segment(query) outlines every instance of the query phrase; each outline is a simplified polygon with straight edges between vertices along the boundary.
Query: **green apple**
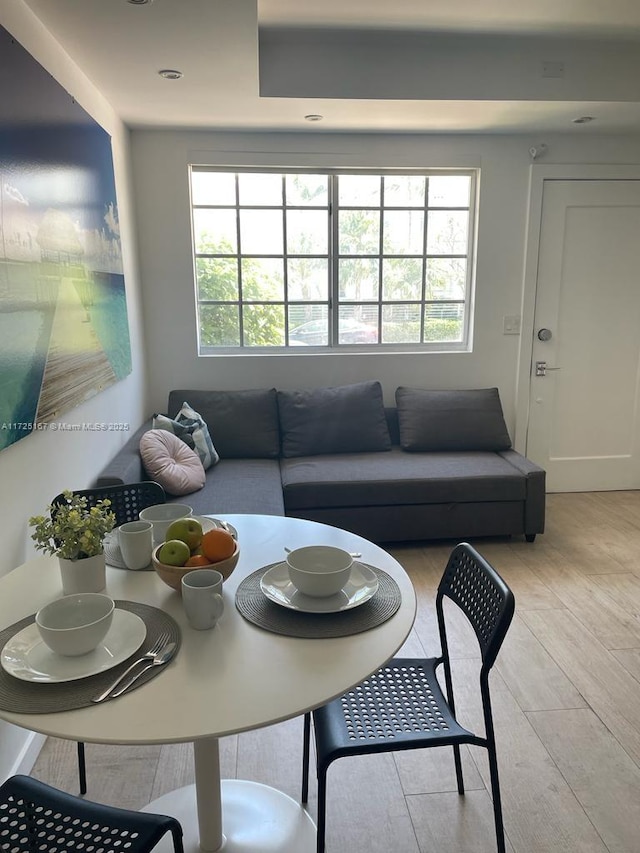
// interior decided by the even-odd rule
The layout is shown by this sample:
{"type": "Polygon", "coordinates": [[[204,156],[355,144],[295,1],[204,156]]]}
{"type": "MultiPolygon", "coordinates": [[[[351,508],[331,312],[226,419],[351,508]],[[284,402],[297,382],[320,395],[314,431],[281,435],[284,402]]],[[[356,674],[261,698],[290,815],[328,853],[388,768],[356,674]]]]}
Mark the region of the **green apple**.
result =
{"type": "Polygon", "coordinates": [[[165,542],[160,548],[157,554],[158,559],[162,564],[178,567],[183,567],[191,555],[189,547],[184,541],[177,539],[172,539],[165,542]]]}
{"type": "Polygon", "coordinates": [[[187,544],[191,552],[200,545],[203,534],[203,529],[201,524],[197,519],[190,517],[178,519],[171,523],[167,530],[165,541],[174,540],[180,540],[187,544]]]}

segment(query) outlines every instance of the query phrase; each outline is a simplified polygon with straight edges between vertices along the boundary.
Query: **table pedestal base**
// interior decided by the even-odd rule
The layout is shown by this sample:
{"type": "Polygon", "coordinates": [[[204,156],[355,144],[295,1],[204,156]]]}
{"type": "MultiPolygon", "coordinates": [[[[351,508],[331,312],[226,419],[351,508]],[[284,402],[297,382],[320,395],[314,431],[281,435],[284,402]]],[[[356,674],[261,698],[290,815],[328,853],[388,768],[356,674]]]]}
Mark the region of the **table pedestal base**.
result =
{"type": "MultiPolygon", "coordinates": [[[[302,806],[284,793],[263,784],[241,780],[223,780],[221,784],[222,793],[223,845],[217,849],[226,853],[314,853],[316,846],[316,828],[312,819],[302,806]]],[[[198,823],[195,784],[173,791],[152,802],[141,811],[171,815],[179,820],[183,828],[185,853],[201,853],[198,835],[198,823]]],[[[155,849],[164,853],[173,850],[171,838],[168,834],[155,849]]]]}

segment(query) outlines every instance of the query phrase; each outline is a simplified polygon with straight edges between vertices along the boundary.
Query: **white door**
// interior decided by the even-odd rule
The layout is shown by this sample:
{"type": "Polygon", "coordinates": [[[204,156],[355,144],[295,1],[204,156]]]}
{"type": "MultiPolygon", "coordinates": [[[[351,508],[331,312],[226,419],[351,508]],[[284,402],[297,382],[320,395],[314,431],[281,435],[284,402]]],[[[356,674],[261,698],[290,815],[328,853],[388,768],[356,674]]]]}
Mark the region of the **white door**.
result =
{"type": "Polygon", "coordinates": [[[531,372],[527,455],[547,470],[547,491],[584,491],[640,488],[639,389],[640,361],[640,180],[548,180],[544,181],[531,372]]]}

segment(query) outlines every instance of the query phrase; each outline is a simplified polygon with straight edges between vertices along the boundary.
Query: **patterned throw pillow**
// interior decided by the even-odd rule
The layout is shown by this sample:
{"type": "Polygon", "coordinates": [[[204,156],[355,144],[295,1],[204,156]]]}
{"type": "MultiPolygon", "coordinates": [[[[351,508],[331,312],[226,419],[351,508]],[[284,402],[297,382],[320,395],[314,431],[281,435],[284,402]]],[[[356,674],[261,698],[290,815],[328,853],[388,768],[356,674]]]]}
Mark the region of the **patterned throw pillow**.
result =
{"type": "Polygon", "coordinates": [[[152,427],[156,429],[162,429],[174,434],[179,438],[198,455],[205,470],[219,461],[219,456],[212,442],[207,425],[199,413],[192,409],[187,402],[184,402],[175,419],[159,414],[154,415],[152,427]]]}

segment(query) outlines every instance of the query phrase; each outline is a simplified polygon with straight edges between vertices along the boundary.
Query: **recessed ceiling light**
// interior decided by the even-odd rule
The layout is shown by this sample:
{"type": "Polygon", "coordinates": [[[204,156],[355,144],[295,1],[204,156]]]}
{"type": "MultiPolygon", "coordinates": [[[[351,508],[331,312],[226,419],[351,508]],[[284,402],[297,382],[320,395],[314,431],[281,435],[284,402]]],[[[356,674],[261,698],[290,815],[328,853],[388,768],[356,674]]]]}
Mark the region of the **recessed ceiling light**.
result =
{"type": "Polygon", "coordinates": [[[591,122],[595,120],[594,116],[585,115],[574,119],[572,121],[577,124],[585,124],[591,122]]]}
{"type": "Polygon", "coordinates": [[[166,79],[175,80],[179,79],[183,77],[183,73],[181,71],[172,69],[163,69],[158,71],[158,74],[162,77],[166,79]]]}
{"type": "Polygon", "coordinates": [[[127,0],[128,3],[132,5],[145,5],[149,4],[153,2],[153,0],[127,0]]]}
{"type": "Polygon", "coordinates": [[[305,120],[311,122],[317,122],[322,120],[323,116],[319,114],[308,114],[304,116],[305,120]]]}

